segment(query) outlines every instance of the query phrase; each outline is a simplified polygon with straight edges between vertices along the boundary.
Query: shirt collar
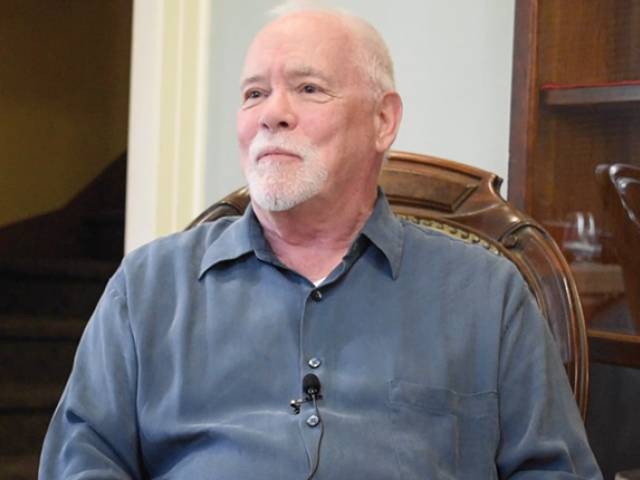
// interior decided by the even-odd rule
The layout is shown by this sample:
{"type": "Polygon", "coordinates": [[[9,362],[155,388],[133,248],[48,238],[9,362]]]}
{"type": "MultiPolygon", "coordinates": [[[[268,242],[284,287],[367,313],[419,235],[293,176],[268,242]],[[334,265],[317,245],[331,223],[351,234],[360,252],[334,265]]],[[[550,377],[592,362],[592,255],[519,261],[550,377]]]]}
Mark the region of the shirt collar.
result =
{"type": "MultiPolygon", "coordinates": [[[[259,258],[274,263],[279,263],[272,252],[263,234],[262,229],[252,209],[250,203],[240,218],[232,222],[206,250],[200,266],[199,278],[203,277],[207,270],[222,262],[234,260],[252,252],[259,258]]],[[[384,193],[379,189],[377,198],[373,211],[362,230],[361,234],[368,238],[384,255],[389,265],[392,278],[396,279],[398,275],[402,256],[403,244],[403,229],[402,225],[392,212],[384,193]]]]}
{"type": "Polygon", "coordinates": [[[249,204],[240,218],[232,222],[213,242],[207,249],[202,259],[198,278],[202,278],[206,271],[221,262],[233,260],[241,257],[253,251],[253,247],[251,239],[252,234],[255,230],[254,223],[258,224],[250,204],[249,204]]]}
{"type": "Polygon", "coordinates": [[[362,230],[362,234],[368,238],[383,254],[386,258],[390,268],[393,280],[398,277],[402,256],[404,240],[404,230],[402,224],[393,213],[384,193],[379,189],[377,199],[372,213],[362,230]]]}

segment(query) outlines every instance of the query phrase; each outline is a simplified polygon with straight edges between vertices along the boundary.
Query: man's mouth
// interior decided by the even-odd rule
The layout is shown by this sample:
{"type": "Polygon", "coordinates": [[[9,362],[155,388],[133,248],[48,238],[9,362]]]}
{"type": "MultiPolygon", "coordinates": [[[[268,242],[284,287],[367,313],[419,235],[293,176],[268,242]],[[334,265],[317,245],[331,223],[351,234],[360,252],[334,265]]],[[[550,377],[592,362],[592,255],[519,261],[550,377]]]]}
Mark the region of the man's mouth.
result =
{"type": "Polygon", "coordinates": [[[299,158],[301,157],[297,154],[282,148],[265,148],[259,153],[257,157],[257,162],[264,158],[270,156],[283,156],[299,158]]]}

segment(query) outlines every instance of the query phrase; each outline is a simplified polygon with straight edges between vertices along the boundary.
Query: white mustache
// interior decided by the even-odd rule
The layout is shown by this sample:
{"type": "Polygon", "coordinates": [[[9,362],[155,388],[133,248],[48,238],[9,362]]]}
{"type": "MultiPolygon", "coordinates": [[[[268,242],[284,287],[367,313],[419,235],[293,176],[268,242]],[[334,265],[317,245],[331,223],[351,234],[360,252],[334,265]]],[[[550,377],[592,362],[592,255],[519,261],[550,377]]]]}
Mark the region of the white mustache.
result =
{"type": "Polygon", "coordinates": [[[249,157],[253,165],[257,164],[258,160],[263,154],[267,153],[271,150],[280,149],[299,157],[304,161],[308,160],[313,155],[314,151],[313,145],[310,142],[290,139],[281,135],[269,136],[261,131],[254,138],[251,142],[249,149],[249,157]]]}

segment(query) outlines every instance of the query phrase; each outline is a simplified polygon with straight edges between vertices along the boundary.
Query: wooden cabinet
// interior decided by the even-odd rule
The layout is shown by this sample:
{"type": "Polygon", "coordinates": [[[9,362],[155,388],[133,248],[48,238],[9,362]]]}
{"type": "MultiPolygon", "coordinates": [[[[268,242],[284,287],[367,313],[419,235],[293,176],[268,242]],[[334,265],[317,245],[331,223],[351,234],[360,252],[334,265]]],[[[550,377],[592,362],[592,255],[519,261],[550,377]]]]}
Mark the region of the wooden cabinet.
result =
{"type": "Polygon", "coordinates": [[[598,183],[595,172],[598,165],[618,163],[640,165],[640,0],[516,0],[516,10],[509,176],[509,200],[547,227],[574,266],[574,272],[579,287],[590,337],[592,360],[640,367],[640,318],[628,309],[629,298],[640,294],[631,290],[624,271],[629,265],[621,260],[620,249],[629,247],[620,238],[616,239],[612,216],[607,213],[607,203],[617,199],[607,197],[598,183]],[[591,254],[584,258],[568,246],[567,237],[578,215],[593,219],[596,233],[591,254]]]}
{"type": "Polygon", "coordinates": [[[612,213],[619,199],[610,192],[616,189],[602,187],[606,176],[596,174],[596,168],[606,163],[640,167],[640,0],[516,0],[508,199],[547,228],[570,261],[585,314],[591,359],[591,382],[587,428],[592,447],[606,478],[613,478],[616,471],[640,468],[640,412],[637,407],[640,389],[640,315],[632,313],[633,299],[640,303],[640,268],[634,267],[640,255],[640,241],[629,240],[635,235],[640,239],[640,228],[617,223],[630,221],[612,213]]]}

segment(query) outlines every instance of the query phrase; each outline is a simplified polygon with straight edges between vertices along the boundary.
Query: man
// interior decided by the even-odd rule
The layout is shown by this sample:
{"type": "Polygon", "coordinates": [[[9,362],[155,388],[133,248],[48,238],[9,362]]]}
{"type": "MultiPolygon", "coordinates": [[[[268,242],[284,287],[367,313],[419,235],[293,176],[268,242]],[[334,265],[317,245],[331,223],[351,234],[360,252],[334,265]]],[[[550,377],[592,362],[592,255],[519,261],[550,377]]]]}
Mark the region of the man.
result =
{"type": "Polygon", "coordinates": [[[242,218],[228,218],[159,240],[129,255],[108,285],[81,342],[71,377],[51,424],[41,461],[41,478],[58,478],[375,479],[600,478],[555,347],[528,289],[511,263],[476,247],[397,221],[376,184],[383,157],[396,136],[402,111],[401,99],[394,90],[391,61],[379,35],[362,20],[329,11],[302,11],[281,16],[258,33],[246,56],[237,124],[242,161],[253,203],[242,218]]]}

